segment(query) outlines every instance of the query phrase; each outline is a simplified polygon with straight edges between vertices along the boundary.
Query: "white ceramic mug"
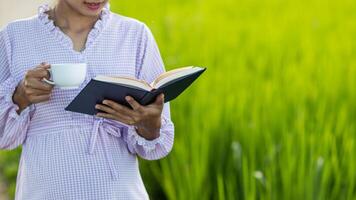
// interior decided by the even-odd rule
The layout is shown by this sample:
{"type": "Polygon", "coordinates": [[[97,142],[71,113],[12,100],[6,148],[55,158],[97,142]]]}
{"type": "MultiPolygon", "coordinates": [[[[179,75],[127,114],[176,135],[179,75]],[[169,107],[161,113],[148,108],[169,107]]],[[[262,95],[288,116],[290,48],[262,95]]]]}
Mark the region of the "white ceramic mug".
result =
{"type": "Polygon", "coordinates": [[[52,66],[48,70],[50,74],[50,78],[51,80],[44,78],[43,81],[49,84],[57,86],[62,89],[77,89],[84,82],[86,75],[87,68],[87,64],[85,63],[68,63],[66,64],[53,64],[49,65],[52,66]]]}

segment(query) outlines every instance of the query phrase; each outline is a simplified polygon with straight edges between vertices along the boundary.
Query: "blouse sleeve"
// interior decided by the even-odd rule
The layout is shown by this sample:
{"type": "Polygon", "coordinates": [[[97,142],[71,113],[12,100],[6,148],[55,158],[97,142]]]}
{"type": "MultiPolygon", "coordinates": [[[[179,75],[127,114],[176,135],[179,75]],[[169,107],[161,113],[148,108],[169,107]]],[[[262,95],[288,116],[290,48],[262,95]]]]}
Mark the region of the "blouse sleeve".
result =
{"type": "Polygon", "coordinates": [[[15,90],[19,82],[12,76],[10,72],[11,58],[11,45],[7,34],[6,29],[0,32],[0,149],[7,149],[9,150],[14,149],[20,145],[24,142],[26,138],[26,134],[30,120],[30,113],[34,110],[34,106],[30,106],[25,109],[18,115],[16,111],[19,107],[13,103],[12,97],[15,90]]]}
{"type": "MultiPolygon", "coordinates": [[[[129,152],[137,154],[144,159],[149,160],[154,160],[162,158],[166,156],[171,150],[173,146],[174,138],[174,125],[171,120],[170,113],[170,108],[169,103],[165,103],[162,114],[162,125],[160,131],[160,136],[153,140],[148,140],[142,137],[138,134],[136,130],[133,126],[129,126],[126,130],[123,135],[128,146],[129,152]]],[[[150,83],[159,75],[165,71],[164,65],[157,45],[153,36],[151,32],[147,26],[143,24],[142,38],[139,47],[138,58],[137,77],[146,81],[150,83]]]]}

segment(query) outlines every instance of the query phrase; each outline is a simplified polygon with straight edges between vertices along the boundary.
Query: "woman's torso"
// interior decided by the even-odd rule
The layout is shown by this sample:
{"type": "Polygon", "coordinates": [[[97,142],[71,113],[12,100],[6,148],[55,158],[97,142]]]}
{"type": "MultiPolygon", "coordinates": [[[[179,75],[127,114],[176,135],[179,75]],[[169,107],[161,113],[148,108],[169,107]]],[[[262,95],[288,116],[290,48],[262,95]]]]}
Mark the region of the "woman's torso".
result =
{"type": "Polygon", "coordinates": [[[46,62],[50,64],[59,63],[86,63],[88,67],[86,79],[77,90],[62,90],[56,87],[53,90],[49,101],[35,104],[35,108],[27,132],[27,138],[23,146],[17,184],[17,198],[35,199],[37,194],[39,198],[45,197],[56,199],[76,199],[84,197],[88,199],[144,199],[148,198],[138,169],[137,157],[127,151],[125,141],[110,135],[101,138],[101,145],[97,146],[95,155],[87,156],[87,149],[91,135],[91,131],[95,118],[91,116],[69,112],[64,109],[92,78],[98,75],[123,76],[137,77],[138,63],[140,59],[140,43],[143,29],[143,25],[137,21],[110,13],[102,21],[98,21],[93,29],[89,34],[85,50],[81,53],[73,51],[71,41],[54,25],[42,11],[39,16],[11,23],[7,28],[11,46],[11,60],[10,69],[11,75],[18,81],[22,80],[27,70],[35,67],[42,62],[46,62]],[[111,181],[109,159],[119,173],[119,181],[111,181]],[[107,148],[111,152],[110,159],[103,148],[107,148]]]}
{"type": "Polygon", "coordinates": [[[8,29],[12,45],[12,49],[11,73],[17,81],[22,80],[27,71],[43,62],[51,64],[60,63],[86,63],[88,68],[86,78],[78,89],[70,90],[64,90],[54,87],[49,101],[35,104],[35,111],[32,117],[28,131],[30,135],[34,132],[39,133],[50,127],[53,128],[71,129],[81,123],[86,123],[91,124],[93,120],[92,116],[79,114],[63,110],[92,78],[98,75],[123,76],[137,77],[137,65],[139,53],[139,45],[142,28],[141,24],[134,20],[112,14],[110,14],[105,22],[99,20],[93,29],[89,34],[87,41],[87,46],[83,52],[77,52],[72,49],[72,43],[70,39],[59,30],[47,16],[40,17],[16,22],[9,26],[8,29]]]}

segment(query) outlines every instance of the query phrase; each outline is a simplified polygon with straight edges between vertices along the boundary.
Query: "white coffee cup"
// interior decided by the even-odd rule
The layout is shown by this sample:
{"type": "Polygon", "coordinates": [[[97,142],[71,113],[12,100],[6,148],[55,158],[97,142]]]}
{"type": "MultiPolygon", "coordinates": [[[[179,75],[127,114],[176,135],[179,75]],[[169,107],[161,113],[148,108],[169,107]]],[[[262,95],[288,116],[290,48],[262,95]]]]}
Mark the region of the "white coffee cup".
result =
{"type": "Polygon", "coordinates": [[[50,74],[50,78],[51,80],[44,78],[43,81],[49,84],[57,86],[62,89],[77,89],[84,82],[86,75],[87,68],[87,64],[85,63],[68,63],[66,64],[53,64],[49,65],[52,66],[48,70],[50,74]]]}

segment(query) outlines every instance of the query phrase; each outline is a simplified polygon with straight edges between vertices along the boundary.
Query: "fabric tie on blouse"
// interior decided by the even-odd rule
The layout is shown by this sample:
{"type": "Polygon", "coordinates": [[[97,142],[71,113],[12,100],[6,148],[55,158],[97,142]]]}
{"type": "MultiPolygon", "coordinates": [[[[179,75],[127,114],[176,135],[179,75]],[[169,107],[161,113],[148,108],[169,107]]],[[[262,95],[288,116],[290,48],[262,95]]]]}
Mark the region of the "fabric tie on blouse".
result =
{"type": "Polygon", "coordinates": [[[89,154],[93,154],[95,150],[96,144],[97,146],[98,135],[100,134],[101,141],[103,145],[104,151],[105,156],[107,161],[110,168],[111,173],[114,180],[118,180],[119,176],[118,172],[115,167],[113,160],[113,154],[109,152],[107,145],[107,142],[110,141],[109,134],[117,138],[121,137],[120,129],[123,128],[127,128],[123,125],[119,124],[119,126],[117,125],[114,126],[107,122],[102,118],[95,118],[90,140],[89,147],[89,154]]]}

